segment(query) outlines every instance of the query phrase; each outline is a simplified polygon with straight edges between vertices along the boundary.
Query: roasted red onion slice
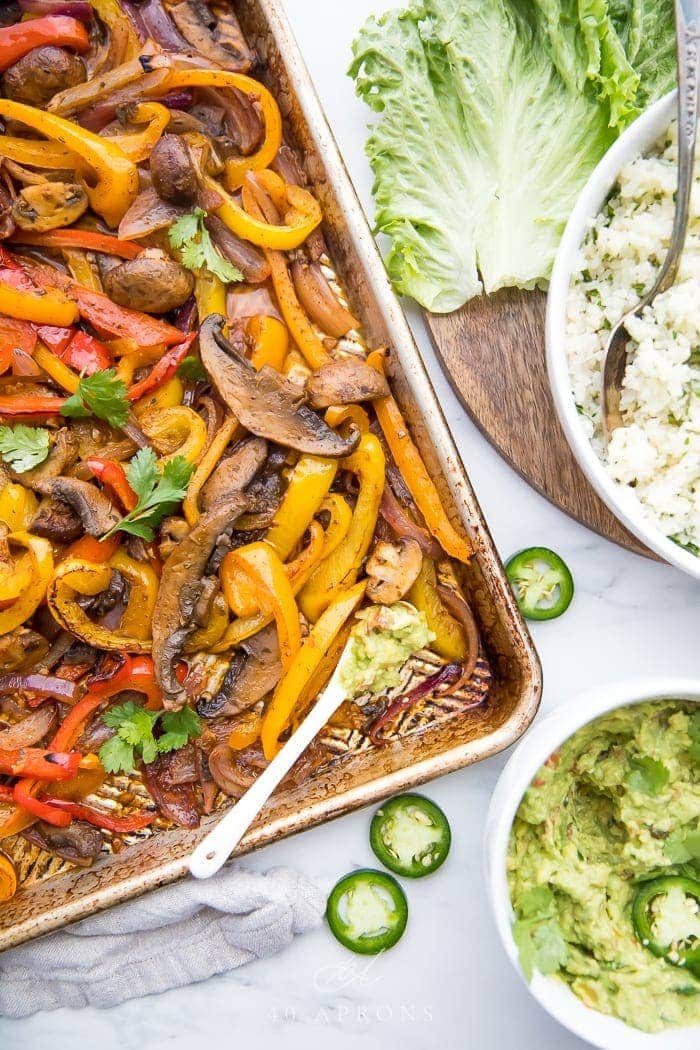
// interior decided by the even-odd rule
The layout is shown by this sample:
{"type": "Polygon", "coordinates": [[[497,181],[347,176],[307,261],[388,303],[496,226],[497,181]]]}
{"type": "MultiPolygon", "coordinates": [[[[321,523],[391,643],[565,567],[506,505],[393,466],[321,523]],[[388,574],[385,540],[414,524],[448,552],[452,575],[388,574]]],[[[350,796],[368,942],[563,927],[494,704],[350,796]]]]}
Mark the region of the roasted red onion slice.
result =
{"type": "Polygon", "coordinates": [[[406,537],[416,540],[424,554],[434,559],[439,559],[444,556],[442,549],[433,537],[408,517],[397,500],[389,484],[386,484],[380,506],[380,512],[387,523],[398,537],[406,537]]]}
{"type": "Polygon", "coordinates": [[[368,735],[374,746],[383,747],[388,745],[388,741],[378,734],[381,728],[388,722],[422,698],[439,690],[444,686],[454,686],[463,676],[463,665],[456,663],[444,665],[437,673],[430,676],[417,686],[406,694],[391,702],[385,711],[372,723],[368,735]]]}
{"type": "Polygon", "coordinates": [[[94,12],[90,3],[85,0],[19,0],[19,6],[23,13],[39,15],[65,15],[87,23],[92,20],[94,12]]]}
{"type": "Polygon", "coordinates": [[[480,648],[480,641],[478,629],[472,611],[464,597],[451,587],[438,583],[437,589],[441,600],[446,608],[459,623],[465,634],[468,647],[468,653],[463,666],[463,672],[465,680],[471,677],[478,659],[480,648]]]}
{"type": "Polygon", "coordinates": [[[0,694],[21,691],[30,691],[44,698],[53,698],[71,701],[75,700],[79,684],[58,677],[34,673],[27,674],[9,674],[0,676],[0,694]]]}

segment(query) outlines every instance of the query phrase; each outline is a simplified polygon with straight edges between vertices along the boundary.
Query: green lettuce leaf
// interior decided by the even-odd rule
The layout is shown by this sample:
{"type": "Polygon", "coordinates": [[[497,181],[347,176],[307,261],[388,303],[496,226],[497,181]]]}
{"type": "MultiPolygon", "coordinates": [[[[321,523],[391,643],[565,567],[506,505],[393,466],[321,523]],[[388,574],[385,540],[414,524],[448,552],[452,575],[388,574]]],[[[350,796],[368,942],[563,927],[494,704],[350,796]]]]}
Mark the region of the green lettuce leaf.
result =
{"type": "Polygon", "coordinates": [[[354,44],[350,72],[358,94],[378,115],[366,145],[373,173],[377,232],[388,236],[387,270],[397,290],[434,312],[450,312],[478,293],[511,286],[530,288],[546,283],[563,228],[582,185],[618,133],[641,109],[671,87],[675,72],[672,0],[414,0],[406,9],[368,20],[354,44]]]}

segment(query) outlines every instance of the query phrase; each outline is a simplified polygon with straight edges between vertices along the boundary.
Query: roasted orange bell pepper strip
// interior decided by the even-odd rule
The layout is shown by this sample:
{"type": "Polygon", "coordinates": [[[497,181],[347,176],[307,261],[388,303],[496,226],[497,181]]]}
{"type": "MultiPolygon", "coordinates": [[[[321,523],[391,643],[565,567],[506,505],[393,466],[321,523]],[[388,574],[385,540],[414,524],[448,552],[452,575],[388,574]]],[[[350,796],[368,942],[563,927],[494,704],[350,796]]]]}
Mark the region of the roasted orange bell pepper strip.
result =
{"type": "Polygon", "coordinates": [[[306,638],[296,657],[281,679],[265,712],[261,732],[261,740],[265,757],[272,761],[279,748],[279,737],[289,723],[305,687],[315,672],[332,643],[364,596],[366,582],[363,581],[342,592],[328,606],[306,638]]]}
{"type": "Polygon", "coordinates": [[[10,243],[49,248],[74,248],[111,254],[127,260],[135,259],[143,251],[143,246],[132,241],[128,241],[92,230],[76,228],[54,229],[41,233],[20,230],[16,230],[9,240],[10,243]]]}
{"type": "Polygon", "coordinates": [[[338,591],[355,583],[363,560],[369,548],[375,529],[385,481],[385,459],[381,443],[373,433],[366,433],[362,437],[356,451],[342,462],[343,467],[356,473],[359,483],[359,490],[350,527],[344,539],[328,558],[324,558],[299,595],[299,605],[306,618],[315,622],[338,591]]]}
{"type": "Polygon", "coordinates": [[[18,883],[16,870],[12,861],[4,854],[0,854],[0,903],[10,900],[16,892],[18,883]]]}
{"type": "Polygon", "coordinates": [[[17,531],[9,534],[7,538],[9,543],[26,548],[32,565],[31,582],[18,598],[8,607],[0,610],[0,636],[22,625],[35,611],[44,599],[53,574],[54,566],[52,547],[48,540],[36,537],[25,531],[17,531]]]}
{"type": "Polygon", "coordinates": [[[295,466],[285,493],[266,535],[265,539],[277,552],[282,561],[286,561],[318,512],[335,479],[338,468],[338,461],[334,459],[304,454],[299,459],[295,466]]]}
{"type": "Polygon", "coordinates": [[[251,363],[256,370],[268,365],[278,371],[282,372],[289,345],[289,338],[286,326],[276,318],[265,315],[255,315],[248,320],[246,327],[247,334],[253,339],[254,346],[251,358],[251,363]]]}
{"type": "MultiPolygon", "coordinates": [[[[86,183],[86,190],[92,209],[104,218],[109,226],[116,227],[130,205],[138,194],[139,180],[136,166],[111,139],[97,135],[64,118],[9,99],[0,99],[0,117],[18,121],[47,137],[75,150],[89,164],[96,176],[94,187],[86,183]]],[[[57,324],[65,323],[56,319],[57,324]]]]}
{"type": "Polygon", "coordinates": [[[225,419],[199,463],[190,481],[183,504],[183,513],[189,525],[193,526],[198,521],[200,515],[198,505],[199,493],[221,458],[223,453],[232,439],[238,427],[238,423],[234,417],[230,416],[225,419]]]}
{"type": "MultiPolygon", "coordinates": [[[[222,561],[220,575],[224,595],[229,606],[237,617],[248,617],[256,615],[261,609],[256,590],[248,575],[238,567],[231,551],[222,561]]],[[[310,538],[308,544],[293,561],[285,564],[284,568],[294,593],[302,586],[302,577],[307,578],[325,553],[325,531],[319,522],[312,521],[309,527],[310,538]]]]}
{"type": "Polygon", "coordinates": [[[80,53],[86,52],[91,47],[87,31],[83,23],[74,18],[63,15],[49,15],[26,21],[22,21],[0,28],[0,72],[3,72],[34,49],[46,45],[71,48],[80,53]]]}
{"type": "MultiPolygon", "coordinates": [[[[436,488],[410,435],[408,427],[394,398],[387,396],[374,400],[373,405],[385,438],[403,478],[430,532],[438,541],[447,555],[465,563],[469,561],[473,551],[470,542],[458,533],[447,516],[436,488]]],[[[373,351],[366,361],[379,372],[384,373],[384,357],[382,351],[373,351]]]]}
{"type": "Polygon", "coordinates": [[[237,721],[233,729],[228,738],[228,746],[234,750],[241,750],[251,745],[259,738],[262,724],[262,717],[258,712],[252,711],[247,711],[237,721]]]}
{"type": "Polygon", "coordinates": [[[197,87],[234,88],[249,96],[260,106],[264,123],[264,131],[263,140],[258,150],[250,156],[233,157],[226,160],[226,179],[229,189],[234,190],[240,187],[247,172],[261,170],[267,167],[276,156],[282,141],[282,121],[278,105],[271,93],[258,81],[244,75],[228,71],[211,69],[189,69],[185,70],[173,70],[166,83],[168,89],[179,87],[197,87]]]}
{"type": "Polygon", "coordinates": [[[86,534],[69,546],[64,556],[101,564],[108,562],[120,545],[120,537],[116,535],[104,540],[100,540],[86,534]]]}
{"type": "Polygon", "coordinates": [[[54,618],[66,629],[88,644],[100,649],[125,653],[148,653],[151,648],[151,640],[110,629],[91,621],[76,600],[76,595],[95,596],[108,587],[112,576],[112,568],[106,564],[99,564],[86,560],[70,557],[65,559],[57,566],[47,594],[47,601],[54,618]]]}
{"type": "Polygon", "coordinates": [[[301,646],[301,638],[298,609],[285,568],[278,556],[267,543],[259,542],[231,551],[231,564],[244,573],[255,587],[261,610],[274,618],[277,626],[280,657],[283,668],[287,668],[301,646]]]}

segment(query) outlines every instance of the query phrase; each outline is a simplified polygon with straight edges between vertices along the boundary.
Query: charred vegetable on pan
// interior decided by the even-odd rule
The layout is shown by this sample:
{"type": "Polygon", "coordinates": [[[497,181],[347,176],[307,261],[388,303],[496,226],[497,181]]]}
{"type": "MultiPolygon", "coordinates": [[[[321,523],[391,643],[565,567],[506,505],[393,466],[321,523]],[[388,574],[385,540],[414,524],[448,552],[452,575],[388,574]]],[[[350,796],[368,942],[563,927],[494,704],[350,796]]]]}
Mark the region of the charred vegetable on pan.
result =
{"type": "MultiPolygon", "coordinates": [[[[449,517],[390,388],[390,354],[367,348],[327,256],[320,205],[306,183],[303,158],[286,141],[277,101],[254,75],[258,60],[228,5],[200,0],[55,4],[9,9],[0,29],[0,841],[0,898],[12,896],[17,880],[11,860],[12,835],[79,866],[92,864],[109,842],[167,822],[193,827],[226,796],[239,797],[253,781],[329,678],[354,618],[370,605],[416,607],[430,639],[428,670],[405,671],[366,712],[351,704],[370,739],[384,747],[397,717],[421,698],[438,696],[470,678],[479,654],[479,631],[458,582],[472,546],[449,517]],[[116,813],[99,793],[116,777],[141,778],[151,799],[136,812],[116,813]]],[[[323,745],[314,745],[292,776],[307,777],[324,762],[323,745]]],[[[387,944],[405,922],[399,907],[387,944]]]]}

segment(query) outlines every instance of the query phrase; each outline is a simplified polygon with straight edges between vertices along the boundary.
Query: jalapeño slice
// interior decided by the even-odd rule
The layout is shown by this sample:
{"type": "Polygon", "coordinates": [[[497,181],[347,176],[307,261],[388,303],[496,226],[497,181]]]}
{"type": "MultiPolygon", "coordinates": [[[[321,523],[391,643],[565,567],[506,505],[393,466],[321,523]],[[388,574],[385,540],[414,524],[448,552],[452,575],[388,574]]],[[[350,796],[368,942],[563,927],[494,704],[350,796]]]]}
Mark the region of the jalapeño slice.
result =
{"type": "Polygon", "coordinates": [[[507,577],[512,587],[521,612],[529,620],[547,620],[557,618],[567,610],[573,598],[574,592],[574,583],[571,573],[563,559],[556,552],[544,547],[532,547],[524,550],[510,558],[505,567],[507,577]]]}
{"type": "Polygon", "coordinates": [[[642,885],[632,903],[632,922],[637,938],[645,948],[658,957],[675,966],[684,967],[700,980],[700,881],[693,878],[681,876],[662,876],[642,885]]]}
{"type": "Polygon", "coordinates": [[[425,797],[415,794],[403,794],[388,801],[379,808],[372,819],[370,830],[370,844],[373,851],[382,864],[398,875],[413,878],[425,876],[437,870],[443,863],[448,855],[451,843],[451,831],[446,816],[437,805],[425,797]]]}
{"type": "Polygon", "coordinates": [[[344,876],[335,886],[328,897],[326,915],[330,929],[339,942],[354,952],[362,954],[375,954],[393,947],[401,937],[406,927],[408,912],[407,901],[402,889],[393,877],[382,872],[370,869],[362,869],[344,876]]]}

